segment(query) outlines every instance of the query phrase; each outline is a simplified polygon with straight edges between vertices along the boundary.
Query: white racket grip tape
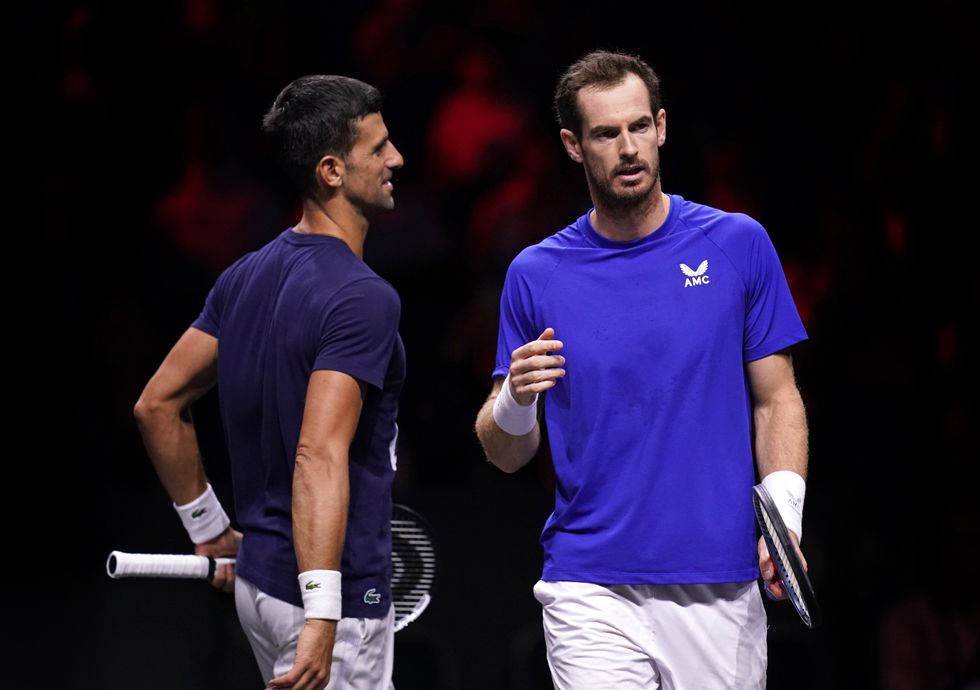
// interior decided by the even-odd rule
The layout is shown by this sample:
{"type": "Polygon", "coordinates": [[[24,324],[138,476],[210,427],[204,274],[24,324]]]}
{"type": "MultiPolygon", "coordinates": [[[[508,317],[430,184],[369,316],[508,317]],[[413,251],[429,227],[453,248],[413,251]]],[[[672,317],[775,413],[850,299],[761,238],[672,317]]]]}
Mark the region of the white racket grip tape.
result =
{"type": "Polygon", "coordinates": [[[805,481],[801,475],[788,470],[779,470],[769,474],[763,478],[761,483],[768,491],[786,527],[795,533],[800,542],[802,539],[802,516],[806,487],[805,481]]]}
{"type": "Polygon", "coordinates": [[[204,579],[210,579],[218,566],[235,563],[235,558],[212,558],[205,556],[182,554],[143,554],[112,551],[107,559],[106,568],[108,576],[114,579],[128,577],[150,577],[204,579]]]}

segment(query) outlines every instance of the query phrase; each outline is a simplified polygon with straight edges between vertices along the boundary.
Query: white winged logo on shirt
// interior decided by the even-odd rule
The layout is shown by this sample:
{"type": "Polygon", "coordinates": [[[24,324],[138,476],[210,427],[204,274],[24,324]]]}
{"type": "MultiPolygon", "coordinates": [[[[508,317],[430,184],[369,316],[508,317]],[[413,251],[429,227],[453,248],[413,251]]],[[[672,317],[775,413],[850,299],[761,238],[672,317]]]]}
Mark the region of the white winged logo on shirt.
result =
{"type": "Polygon", "coordinates": [[[687,264],[683,263],[679,265],[682,272],[686,277],[684,287],[688,287],[709,284],[710,278],[707,274],[708,264],[708,260],[706,259],[701,262],[696,270],[690,268],[687,264]]]}

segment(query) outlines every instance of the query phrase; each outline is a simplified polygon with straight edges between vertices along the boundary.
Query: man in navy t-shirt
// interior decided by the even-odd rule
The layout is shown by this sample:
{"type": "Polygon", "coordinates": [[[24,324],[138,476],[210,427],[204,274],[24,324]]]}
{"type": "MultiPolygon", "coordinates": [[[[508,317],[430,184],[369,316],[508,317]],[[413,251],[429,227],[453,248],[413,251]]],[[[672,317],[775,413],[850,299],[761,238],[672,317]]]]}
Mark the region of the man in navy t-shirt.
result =
{"type": "Polygon", "coordinates": [[[393,612],[390,595],[391,551],[391,487],[395,466],[398,399],[405,373],[404,351],[398,332],[400,301],[394,289],[363,262],[363,246],[371,217],[394,206],[392,176],[404,161],[390,140],[380,112],[381,96],[373,86],[340,75],[298,78],[281,92],[262,122],[286,170],[302,194],[303,218],[262,248],[243,257],[222,273],[208,296],[202,313],[182,336],[147,385],[136,407],[136,417],[152,462],[200,555],[237,556],[234,573],[227,566],[214,576],[215,586],[234,589],[239,616],[267,685],[297,689],[389,688],[393,655],[393,612]],[[231,464],[236,512],[242,532],[233,529],[206,479],[190,414],[191,404],[216,384],[231,464]]]}
{"type": "Polygon", "coordinates": [[[562,141],[570,158],[583,165],[594,208],[560,232],[523,251],[510,265],[502,294],[497,358],[492,391],[477,420],[477,432],[490,461],[505,471],[515,472],[536,454],[540,439],[536,400],[541,395],[556,477],[555,507],[542,532],[544,571],[533,592],[542,606],[548,658],[556,688],[764,688],[767,620],[756,582],[760,570],[772,597],[786,598],[763,544],[757,543],[750,495],[756,472],[781,500],[780,511],[799,538],[807,458],[806,419],[787,348],[806,338],[776,253],[764,229],[749,216],[727,213],[661,192],[659,150],[666,138],[666,112],[660,107],[659,80],[646,62],[629,55],[597,51],[572,64],[561,79],[555,96],[562,141]]]}

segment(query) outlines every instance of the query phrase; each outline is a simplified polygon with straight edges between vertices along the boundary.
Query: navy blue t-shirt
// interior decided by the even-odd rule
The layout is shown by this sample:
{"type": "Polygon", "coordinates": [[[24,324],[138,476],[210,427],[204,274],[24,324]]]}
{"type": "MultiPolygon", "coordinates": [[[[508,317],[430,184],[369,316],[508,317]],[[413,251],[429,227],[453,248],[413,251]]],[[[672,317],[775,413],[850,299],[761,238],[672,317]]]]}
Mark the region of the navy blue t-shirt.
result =
{"type": "Polygon", "coordinates": [[[396,291],[378,276],[338,238],[298,233],[289,228],[264,247],[241,258],[218,278],[194,327],[218,338],[218,382],[219,402],[231,464],[237,518],[244,535],[236,566],[237,572],[267,594],[302,607],[291,525],[292,478],[309,377],[315,369],[341,371],[369,385],[349,456],[350,502],[342,562],[343,617],[379,618],[387,615],[390,606],[391,540],[391,486],[395,469],[398,399],[405,375],[404,349],[398,333],[400,302],[396,291]]]}
{"type": "Polygon", "coordinates": [[[545,556],[543,579],[618,584],[674,584],[748,581],[758,576],[751,487],[754,482],[752,404],[745,364],[807,339],[776,253],[763,227],[747,215],[727,213],[671,195],[669,213],[662,226],[642,239],[614,242],[593,229],[587,213],[565,229],[524,251],[511,263],[503,289],[495,377],[506,376],[513,351],[551,326],[563,346],[566,373],[545,396],[545,415],[557,481],[554,510],[541,535],[545,556]]]}

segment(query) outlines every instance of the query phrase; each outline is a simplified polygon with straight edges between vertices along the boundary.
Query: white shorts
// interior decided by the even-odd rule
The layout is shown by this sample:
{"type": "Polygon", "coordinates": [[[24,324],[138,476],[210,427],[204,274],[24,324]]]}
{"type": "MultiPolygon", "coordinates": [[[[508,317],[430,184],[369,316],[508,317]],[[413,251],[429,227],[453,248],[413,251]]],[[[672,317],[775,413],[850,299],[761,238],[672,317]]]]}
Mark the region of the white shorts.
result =
{"type": "MultiPolygon", "coordinates": [[[[338,623],[333,653],[330,679],[324,690],[393,690],[392,679],[394,645],[394,608],[385,619],[342,618],[338,623]]],[[[293,665],[298,637],[305,622],[304,609],[266,594],[240,576],[236,576],[235,591],[236,608],[240,622],[253,651],[263,679],[267,683],[273,678],[287,673],[293,665]]]]}
{"type": "Polygon", "coordinates": [[[533,593],[542,606],[548,660],[556,690],[587,690],[613,688],[620,690],[704,690],[765,689],[767,657],[766,636],[768,622],[756,582],[694,585],[598,585],[586,583],[538,581],[533,593]]]}

